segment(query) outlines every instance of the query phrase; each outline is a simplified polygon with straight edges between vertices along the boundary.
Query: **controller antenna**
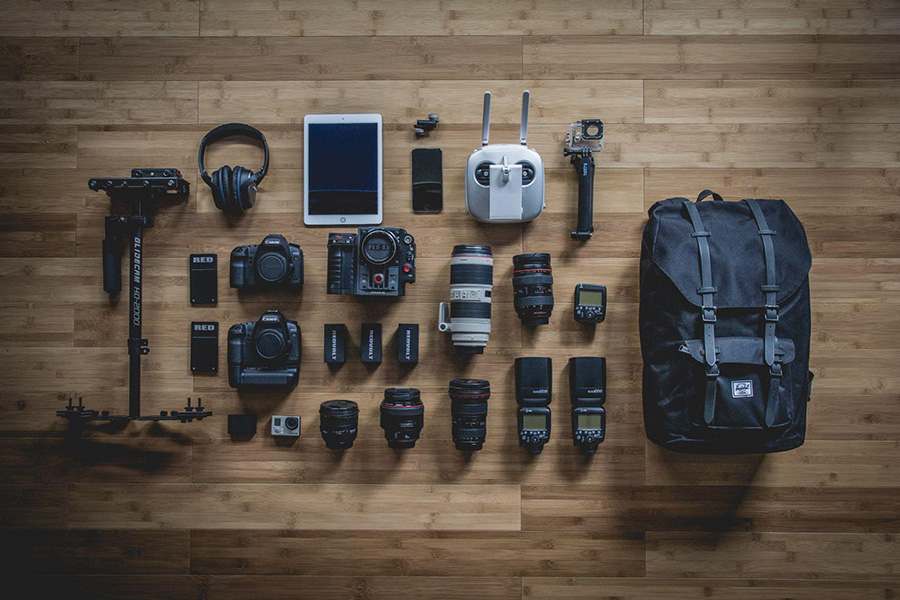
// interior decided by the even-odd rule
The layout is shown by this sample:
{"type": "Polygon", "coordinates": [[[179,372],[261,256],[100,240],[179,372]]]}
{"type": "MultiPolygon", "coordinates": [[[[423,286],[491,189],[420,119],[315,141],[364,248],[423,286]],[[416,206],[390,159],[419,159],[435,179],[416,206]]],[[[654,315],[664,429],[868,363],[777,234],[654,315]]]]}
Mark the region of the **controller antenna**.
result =
{"type": "Polygon", "coordinates": [[[520,141],[521,145],[526,146],[528,118],[530,98],[530,91],[528,90],[523,91],[522,112],[520,130],[520,141]]]}
{"type": "Polygon", "coordinates": [[[488,145],[489,141],[490,116],[491,100],[491,91],[486,91],[484,95],[483,115],[482,126],[482,145],[484,146],[488,145]]]}

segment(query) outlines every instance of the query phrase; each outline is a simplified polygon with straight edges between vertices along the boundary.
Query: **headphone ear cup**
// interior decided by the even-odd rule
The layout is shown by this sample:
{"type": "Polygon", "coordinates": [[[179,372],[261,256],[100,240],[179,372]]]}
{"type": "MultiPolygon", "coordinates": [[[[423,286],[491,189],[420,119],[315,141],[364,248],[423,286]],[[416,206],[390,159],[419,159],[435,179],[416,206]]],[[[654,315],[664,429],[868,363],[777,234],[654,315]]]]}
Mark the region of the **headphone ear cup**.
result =
{"type": "Polygon", "coordinates": [[[255,194],[249,189],[252,178],[252,171],[240,166],[236,166],[233,172],[233,177],[234,187],[236,191],[238,202],[244,212],[253,206],[255,199],[255,194]]]}
{"type": "Polygon", "coordinates": [[[225,210],[225,203],[222,194],[221,174],[219,169],[211,174],[210,180],[211,180],[209,185],[211,190],[214,203],[219,210],[225,210]]]}
{"type": "Polygon", "coordinates": [[[232,168],[226,164],[219,169],[220,173],[219,181],[221,185],[220,189],[223,200],[223,211],[227,214],[241,214],[239,208],[236,204],[234,197],[234,193],[232,185],[232,168]]]}

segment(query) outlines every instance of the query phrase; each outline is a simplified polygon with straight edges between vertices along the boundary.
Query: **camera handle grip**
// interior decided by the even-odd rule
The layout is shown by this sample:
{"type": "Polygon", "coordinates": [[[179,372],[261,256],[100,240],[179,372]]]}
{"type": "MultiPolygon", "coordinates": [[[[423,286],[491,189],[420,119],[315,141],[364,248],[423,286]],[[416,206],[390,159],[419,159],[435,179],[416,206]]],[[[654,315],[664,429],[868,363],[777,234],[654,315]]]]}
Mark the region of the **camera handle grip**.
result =
{"type": "Polygon", "coordinates": [[[593,230],[593,189],[595,169],[595,161],[590,151],[583,151],[571,155],[571,161],[575,168],[578,176],[578,210],[576,231],[571,232],[572,239],[586,241],[591,238],[593,230]]]}

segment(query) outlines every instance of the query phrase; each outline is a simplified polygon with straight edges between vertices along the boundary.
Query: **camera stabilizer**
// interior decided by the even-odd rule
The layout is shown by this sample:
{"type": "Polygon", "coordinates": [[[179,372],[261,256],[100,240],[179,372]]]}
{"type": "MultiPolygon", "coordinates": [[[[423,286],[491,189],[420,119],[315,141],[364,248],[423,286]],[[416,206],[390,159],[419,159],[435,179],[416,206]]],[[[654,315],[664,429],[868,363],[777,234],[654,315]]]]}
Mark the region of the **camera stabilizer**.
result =
{"type": "Polygon", "coordinates": [[[121,290],[121,256],[127,239],[131,240],[129,311],[129,336],[127,342],[129,361],[129,402],[127,415],[111,415],[109,411],[85,410],[80,397],[77,406],[73,406],[71,397],[66,408],[57,412],[58,416],[69,420],[71,424],[93,421],[126,422],[134,420],[151,421],[176,420],[183,422],[202,419],[213,414],[203,408],[199,397],[196,406],[192,406],[190,397],[184,411],[161,411],[159,415],[142,415],[140,405],[141,377],[141,356],[149,353],[148,340],[142,338],[143,260],[143,230],[153,226],[153,221],[149,214],[155,203],[165,198],[183,200],[189,195],[190,185],[176,168],[158,169],[133,169],[130,178],[93,178],[89,180],[90,190],[106,192],[112,202],[130,202],[130,215],[106,217],[105,227],[106,235],[102,243],[103,261],[103,287],[112,300],[121,290]]]}

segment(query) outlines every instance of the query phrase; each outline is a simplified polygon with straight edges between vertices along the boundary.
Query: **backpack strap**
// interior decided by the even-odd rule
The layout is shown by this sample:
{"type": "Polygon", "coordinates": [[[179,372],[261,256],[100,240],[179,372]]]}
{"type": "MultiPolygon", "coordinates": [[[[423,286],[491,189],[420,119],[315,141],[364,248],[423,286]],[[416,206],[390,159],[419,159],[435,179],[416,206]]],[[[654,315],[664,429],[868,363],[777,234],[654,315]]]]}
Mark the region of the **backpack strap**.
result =
{"type": "Polygon", "coordinates": [[[776,235],[775,231],[770,229],[763,213],[757,201],[753,199],[747,199],[743,201],[748,205],[759,230],[758,234],[762,238],[766,270],[765,283],[759,287],[765,296],[764,358],[770,370],[770,378],[765,417],[767,427],[771,427],[774,423],[777,391],[783,372],[781,362],[776,354],[776,327],[778,320],[778,314],[777,293],[781,288],[776,282],[775,251],[772,238],[776,235]]]}
{"type": "Polygon", "coordinates": [[[684,201],[684,205],[687,211],[694,231],[692,235],[697,241],[699,254],[701,277],[701,285],[697,291],[701,298],[701,314],[704,328],[704,358],[707,365],[707,381],[704,408],[704,420],[707,425],[712,425],[714,418],[719,370],[715,345],[716,306],[713,301],[713,297],[717,290],[712,283],[711,261],[708,240],[710,232],[705,229],[701,218],[695,204],[689,201],[684,201]]]}

